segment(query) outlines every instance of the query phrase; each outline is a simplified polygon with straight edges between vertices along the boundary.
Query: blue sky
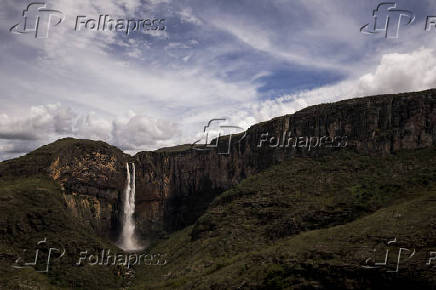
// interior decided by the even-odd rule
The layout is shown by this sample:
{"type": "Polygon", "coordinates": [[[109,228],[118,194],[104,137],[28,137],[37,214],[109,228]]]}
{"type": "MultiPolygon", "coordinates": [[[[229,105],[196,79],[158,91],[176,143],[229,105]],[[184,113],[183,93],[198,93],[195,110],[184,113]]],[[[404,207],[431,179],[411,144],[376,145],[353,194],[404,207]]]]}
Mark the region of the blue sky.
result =
{"type": "Polygon", "coordinates": [[[131,153],[184,143],[191,143],[198,139],[204,125],[212,118],[227,118],[229,124],[246,128],[256,123],[296,111],[310,105],[375,94],[422,90],[436,86],[436,56],[433,48],[436,41],[436,29],[427,33],[424,28],[427,16],[436,15],[436,3],[430,0],[396,1],[397,8],[412,11],[416,18],[410,26],[401,21],[399,39],[385,39],[383,33],[368,35],[359,32],[362,26],[373,21],[372,12],[380,2],[376,1],[325,0],[269,1],[254,0],[246,1],[97,0],[57,1],[46,1],[47,8],[61,11],[66,19],[55,27],[50,27],[48,39],[36,39],[33,34],[15,34],[8,31],[12,26],[23,21],[22,12],[30,1],[5,0],[0,14],[1,87],[0,102],[0,160],[15,157],[62,137],[68,136],[103,140],[131,153]],[[129,35],[114,31],[73,31],[77,15],[97,18],[101,14],[117,19],[165,18],[165,31],[134,32],[129,35]]]}

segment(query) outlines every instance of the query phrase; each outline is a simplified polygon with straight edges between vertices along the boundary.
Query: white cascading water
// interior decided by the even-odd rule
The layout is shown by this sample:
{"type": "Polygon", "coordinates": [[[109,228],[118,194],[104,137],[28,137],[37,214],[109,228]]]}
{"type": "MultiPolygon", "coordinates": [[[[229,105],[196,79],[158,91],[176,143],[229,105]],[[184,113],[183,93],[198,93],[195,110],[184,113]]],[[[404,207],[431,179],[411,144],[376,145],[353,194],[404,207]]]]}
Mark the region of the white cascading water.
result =
{"type": "Polygon", "coordinates": [[[122,233],[120,239],[120,248],[126,251],[132,251],[140,249],[135,237],[135,223],[134,219],[135,207],[135,164],[131,162],[132,168],[132,175],[130,172],[129,163],[126,164],[127,170],[127,183],[124,192],[122,228],[122,233]]]}

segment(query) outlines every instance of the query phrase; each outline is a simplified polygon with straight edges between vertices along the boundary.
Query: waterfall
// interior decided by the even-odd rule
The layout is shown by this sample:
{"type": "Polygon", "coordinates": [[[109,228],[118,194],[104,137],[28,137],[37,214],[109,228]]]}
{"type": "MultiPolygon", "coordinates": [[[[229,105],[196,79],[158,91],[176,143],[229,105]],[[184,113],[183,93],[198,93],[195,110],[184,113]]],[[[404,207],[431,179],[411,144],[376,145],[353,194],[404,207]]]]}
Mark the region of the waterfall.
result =
{"type": "Polygon", "coordinates": [[[132,173],[131,175],[129,163],[126,164],[127,172],[127,179],[126,186],[124,190],[123,203],[122,231],[119,243],[119,247],[126,251],[132,251],[141,249],[137,242],[135,235],[135,222],[134,218],[135,208],[135,164],[131,162],[132,169],[132,173]]]}

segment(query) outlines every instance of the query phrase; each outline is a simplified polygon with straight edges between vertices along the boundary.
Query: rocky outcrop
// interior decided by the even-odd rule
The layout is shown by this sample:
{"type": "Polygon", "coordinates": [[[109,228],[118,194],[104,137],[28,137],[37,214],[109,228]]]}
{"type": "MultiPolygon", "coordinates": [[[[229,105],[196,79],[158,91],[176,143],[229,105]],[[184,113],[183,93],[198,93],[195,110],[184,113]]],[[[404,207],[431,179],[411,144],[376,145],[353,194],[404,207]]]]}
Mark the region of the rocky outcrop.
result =
{"type": "Polygon", "coordinates": [[[120,150],[101,141],[81,140],[66,138],[40,148],[22,157],[0,163],[0,177],[6,178],[14,176],[48,175],[60,184],[66,207],[80,220],[98,234],[115,238],[119,229],[120,203],[120,197],[123,190],[126,177],[125,164],[129,157],[120,150]]]}
{"type": "MultiPolygon", "coordinates": [[[[39,149],[23,157],[0,163],[0,177],[23,175],[48,174],[63,186],[66,206],[79,218],[102,235],[112,235],[115,239],[119,226],[121,196],[126,180],[125,162],[136,162],[136,219],[138,231],[144,238],[179,229],[194,222],[204,211],[215,196],[247,177],[293,156],[312,156],[346,149],[368,154],[388,154],[403,149],[415,149],[436,145],[436,89],[422,92],[368,97],[309,107],[292,115],[288,115],[257,124],[248,129],[245,136],[232,136],[229,155],[218,154],[214,151],[196,151],[188,146],[152,152],[141,152],[132,157],[105,143],[87,140],[63,139],[39,149]],[[311,149],[305,146],[306,137],[323,144],[311,149]]],[[[218,151],[226,153],[229,136],[220,139],[218,151]]]]}

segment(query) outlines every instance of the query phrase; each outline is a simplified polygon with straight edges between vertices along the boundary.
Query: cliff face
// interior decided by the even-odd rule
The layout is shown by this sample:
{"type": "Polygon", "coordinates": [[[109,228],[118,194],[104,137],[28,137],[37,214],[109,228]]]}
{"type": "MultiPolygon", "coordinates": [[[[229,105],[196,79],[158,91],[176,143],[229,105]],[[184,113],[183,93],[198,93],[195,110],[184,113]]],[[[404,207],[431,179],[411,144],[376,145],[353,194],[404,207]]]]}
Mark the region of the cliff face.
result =
{"type": "MultiPolygon", "coordinates": [[[[374,153],[387,154],[403,149],[423,148],[436,144],[436,89],[423,92],[369,97],[310,107],[292,115],[288,115],[255,125],[248,129],[245,138],[233,136],[229,155],[221,155],[214,151],[199,151],[191,150],[140,152],[132,158],[118,149],[101,142],[85,140],[64,139],[43,147],[23,157],[0,163],[0,177],[42,174],[48,174],[62,185],[66,206],[78,217],[100,234],[116,236],[119,226],[121,196],[126,180],[125,162],[136,162],[136,219],[138,231],[144,238],[184,227],[197,219],[216,195],[236,184],[245,178],[295,155],[306,156],[322,154],[345,149],[370,154],[374,153]],[[306,137],[316,137],[323,145],[311,150],[304,146],[306,137]],[[289,147],[282,147],[290,137],[289,147]],[[294,148],[292,144],[301,145],[294,148]]],[[[225,152],[228,139],[220,138],[220,152],[225,152]]]]}
{"type": "MultiPolygon", "coordinates": [[[[233,136],[230,155],[221,155],[214,151],[201,152],[193,150],[188,150],[177,152],[140,152],[134,158],[140,169],[137,174],[137,221],[143,234],[152,229],[157,230],[163,228],[172,231],[192,223],[205,209],[210,201],[219,193],[238,183],[243,179],[279,162],[289,159],[296,155],[301,156],[324,154],[334,151],[348,149],[367,154],[388,154],[403,149],[423,148],[436,144],[436,89],[423,92],[377,96],[343,101],[336,103],[313,106],[291,115],[276,118],[270,121],[258,124],[248,129],[246,137],[241,140],[241,136],[233,136]],[[318,137],[319,142],[324,135],[323,145],[311,150],[304,146],[306,137],[318,137]],[[291,139],[289,148],[285,148],[289,135],[304,139],[291,139]],[[292,148],[294,143],[303,142],[296,148],[292,148]],[[262,139],[267,141],[260,146],[262,139]],[[335,136],[339,140],[336,145],[335,136]]],[[[220,140],[221,152],[225,152],[228,139],[220,140]]]]}
{"type": "Polygon", "coordinates": [[[67,152],[67,154],[59,154],[55,160],[51,163],[48,173],[53,179],[61,184],[64,190],[64,196],[67,206],[72,210],[73,215],[81,219],[95,230],[99,235],[108,235],[116,237],[119,227],[119,221],[121,205],[120,202],[126,178],[126,169],[125,165],[128,159],[122,152],[112,147],[102,146],[95,150],[84,151],[80,146],[76,146],[73,150],[67,152]]]}

